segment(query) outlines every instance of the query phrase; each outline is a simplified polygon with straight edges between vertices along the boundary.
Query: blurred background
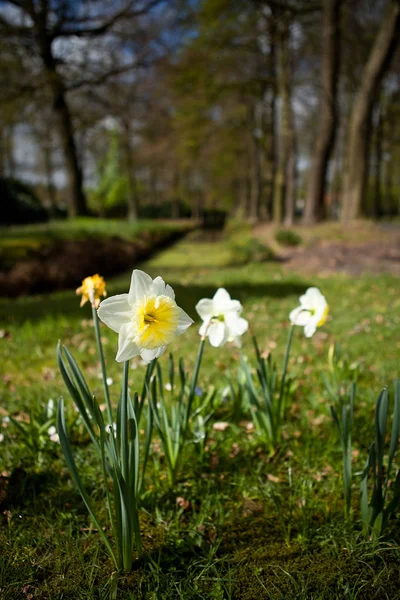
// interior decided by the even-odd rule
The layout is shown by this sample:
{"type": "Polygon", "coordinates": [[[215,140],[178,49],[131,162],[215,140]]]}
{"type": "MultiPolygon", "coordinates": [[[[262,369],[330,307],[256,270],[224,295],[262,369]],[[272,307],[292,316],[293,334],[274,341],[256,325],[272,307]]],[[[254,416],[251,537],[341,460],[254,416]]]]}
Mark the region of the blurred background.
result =
{"type": "Polygon", "coordinates": [[[1,224],[8,225],[87,215],[120,218],[200,218],[223,219],[227,216],[292,225],[295,221],[311,224],[326,218],[347,221],[360,217],[394,217],[400,214],[400,102],[399,1],[389,0],[4,0],[0,1],[0,156],[1,224]]]}

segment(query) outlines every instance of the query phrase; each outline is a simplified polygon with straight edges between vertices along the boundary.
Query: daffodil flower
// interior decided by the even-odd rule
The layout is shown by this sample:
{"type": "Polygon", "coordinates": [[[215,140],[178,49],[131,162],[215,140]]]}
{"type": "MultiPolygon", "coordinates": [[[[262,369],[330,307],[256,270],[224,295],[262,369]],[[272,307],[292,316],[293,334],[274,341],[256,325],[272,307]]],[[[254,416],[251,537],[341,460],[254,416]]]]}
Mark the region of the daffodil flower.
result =
{"type": "Polygon", "coordinates": [[[89,301],[93,307],[98,308],[102,296],[105,297],[107,296],[106,289],[106,284],[104,278],[96,274],[86,278],[82,281],[82,285],[76,290],[76,295],[82,295],[80,306],[82,307],[85,303],[89,301]]]}
{"type": "Polygon", "coordinates": [[[113,296],[101,302],[98,311],[99,318],[114,331],[119,334],[117,360],[119,362],[127,361],[138,355],[147,363],[163,354],[167,346],[173,339],[186,331],[193,321],[175,302],[175,294],[171,286],[165,284],[161,277],[157,277],[153,280],[149,275],[139,270],[133,270],[129,293],[113,296]]]}
{"type": "Polygon", "coordinates": [[[200,328],[199,332],[202,337],[208,336],[212,346],[217,347],[223,346],[227,342],[233,341],[240,346],[240,337],[248,330],[248,322],[240,316],[242,309],[241,303],[237,300],[232,300],[228,292],[223,288],[219,288],[212,299],[201,299],[196,306],[196,310],[203,322],[200,328]]]}
{"type": "Polygon", "coordinates": [[[306,337],[312,337],[316,331],[318,327],[322,326],[326,321],[329,310],[329,307],[325,298],[322,294],[319,289],[315,287],[311,287],[306,290],[305,294],[299,298],[300,306],[291,311],[289,317],[292,325],[304,326],[304,333],[306,337]]]}

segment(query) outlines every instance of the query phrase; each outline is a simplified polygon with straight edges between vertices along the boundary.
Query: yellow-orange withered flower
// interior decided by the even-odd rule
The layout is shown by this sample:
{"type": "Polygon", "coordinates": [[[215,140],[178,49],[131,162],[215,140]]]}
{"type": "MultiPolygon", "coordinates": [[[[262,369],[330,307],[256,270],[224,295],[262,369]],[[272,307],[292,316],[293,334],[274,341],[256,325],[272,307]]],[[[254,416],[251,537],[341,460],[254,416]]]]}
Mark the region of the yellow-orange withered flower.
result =
{"type": "Polygon", "coordinates": [[[89,301],[93,307],[98,308],[102,297],[107,297],[106,288],[106,284],[104,279],[100,275],[96,274],[86,278],[82,281],[82,285],[76,290],[76,294],[82,295],[80,306],[82,307],[85,303],[89,301]]]}

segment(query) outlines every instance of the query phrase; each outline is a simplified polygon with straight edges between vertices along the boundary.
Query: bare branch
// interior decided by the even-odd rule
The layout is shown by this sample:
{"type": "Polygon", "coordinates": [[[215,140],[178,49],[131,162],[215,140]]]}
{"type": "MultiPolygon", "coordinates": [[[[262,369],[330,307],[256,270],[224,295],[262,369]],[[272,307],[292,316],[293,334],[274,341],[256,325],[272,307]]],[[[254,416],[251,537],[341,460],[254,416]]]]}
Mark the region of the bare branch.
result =
{"type": "Polygon", "coordinates": [[[149,63],[143,62],[135,62],[134,64],[126,65],[122,67],[107,71],[107,72],[102,74],[97,77],[82,79],[71,84],[66,86],[65,89],[68,91],[73,91],[81,88],[87,86],[98,86],[106,82],[110,78],[126,73],[134,69],[149,67],[149,63]]]}
{"type": "MultiPolygon", "coordinates": [[[[100,25],[95,27],[79,27],[80,23],[87,23],[88,19],[76,19],[68,18],[68,29],[66,29],[64,24],[60,20],[51,33],[51,38],[72,36],[73,35],[79,37],[87,37],[98,36],[104,34],[120,20],[127,17],[139,17],[147,14],[157,5],[165,0],[151,0],[147,5],[140,9],[136,10],[132,10],[133,2],[129,2],[127,6],[120,11],[116,13],[110,18],[100,25]]],[[[100,16],[95,19],[99,20],[100,16]]]]}

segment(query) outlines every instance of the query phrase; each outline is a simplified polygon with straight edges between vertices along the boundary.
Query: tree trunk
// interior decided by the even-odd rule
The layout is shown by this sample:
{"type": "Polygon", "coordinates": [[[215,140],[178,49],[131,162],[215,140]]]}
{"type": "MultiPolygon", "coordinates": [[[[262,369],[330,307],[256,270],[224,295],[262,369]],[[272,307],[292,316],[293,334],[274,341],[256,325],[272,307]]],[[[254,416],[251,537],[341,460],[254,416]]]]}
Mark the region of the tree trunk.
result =
{"type": "Polygon", "coordinates": [[[0,128],[0,178],[5,177],[6,173],[6,161],[5,152],[6,154],[5,147],[5,133],[4,128],[0,128]]]}
{"type": "Polygon", "coordinates": [[[278,89],[281,105],[280,132],[278,160],[274,196],[274,221],[277,225],[282,222],[285,208],[285,222],[293,223],[295,201],[294,194],[295,188],[294,175],[295,171],[294,138],[294,124],[291,97],[291,72],[290,49],[290,26],[288,14],[281,13],[278,23],[278,89]],[[291,167],[289,171],[289,161],[292,157],[291,167]]]}
{"type": "Polygon", "coordinates": [[[287,181],[285,193],[285,212],[284,225],[289,227],[294,224],[295,210],[296,205],[297,185],[296,144],[294,128],[292,125],[290,129],[289,152],[287,166],[287,181]]]}
{"type": "Polygon", "coordinates": [[[43,157],[46,179],[46,184],[48,197],[50,208],[50,213],[53,218],[55,217],[57,205],[56,198],[56,190],[53,179],[52,149],[50,145],[45,141],[42,147],[43,151],[43,157]]]}
{"type": "Polygon", "coordinates": [[[128,212],[128,220],[132,222],[136,221],[138,219],[139,207],[137,192],[136,179],[133,158],[133,150],[131,144],[131,132],[129,119],[123,122],[124,137],[124,141],[123,145],[124,147],[126,171],[128,186],[127,202],[128,212]]]}
{"type": "Polygon", "coordinates": [[[339,73],[340,39],[340,13],[342,0],[324,0],[323,4],[322,27],[322,41],[321,92],[319,111],[320,118],[319,123],[319,130],[317,135],[309,178],[304,217],[304,224],[312,224],[325,218],[326,212],[324,201],[326,186],[326,178],[330,159],[334,148],[338,118],[337,109],[337,85],[339,73]]]}
{"type": "Polygon", "coordinates": [[[16,178],[16,165],[14,149],[14,127],[15,126],[11,125],[6,128],[5,135],[5,151],[7,176],[11,178],[16,178]]]}
{"type": "Polygon", "coordinates": [[[277,78],[276,35],[276,19],[271,17],[269,33],[270,37],[269,62],[269,68],[271,81],[269,93],[268,114],[268,125],[267,129],[270,133],[267,137],[268,144],[267,155],[268,172],[267,185],[266,204],[265,215],[266,219],[271,219],[274,213],[274,194],[276,183],[277,161],[277,117],[276,113],[277,95],[277,78]]]}
{"type": "Polygon", "coordinates": [[[56,115],[59,128],[59,132],[63,149],[70,188],[70,199],[68,210],[70,217],[88,215],[86,199],[83,189],[83,179],[81,166],[74,137],[74,131],[71,114],[66,99],[66,94],[63,82],[57,71],[55,61],[52,55],[51,44],[45,40],[42,44],[42,57],[45,67],[49,84],[53,95],[53,109],[56,115]]]}
{"type": "Polygon", "coordinates": [[[375,219],[379,219],[383,213],[381,188],[382,189],[381,183],[382,175],[383,141],[383,128],[382,107],[380,102],[377,107],[377,120],[375,132],[375,175],[373,199],[372,215],[375,219]]]}
{"type": "Polygon", "coordinates": [[[56,116],[65,159],[67,173],[70,186],[70,200],[68,208],[69,216],[78,216],[88,214],[86,199],[83,189],[83,179],[81,166],[74,137],[74,130],[72,118],[66,98],[66,92],[63,80],[57,69],[57,63],[52,50],[52,39],[49,35],[49,20],[48,4],[44,2],[39,3],[29,2],[27,10],[34,24],[35,32],[49,87],[52,93],[53,109],[56,116]]]}
{"type": "Polygon", "coordinates": [[[361,85],[354,102],[350,120],[349,134],[347,143],[346,160],[346,169],[344,177],[344,186],[342,202],[341,220],[345,222],[360,216],[366,188],[371,128],[371,116],[374,104],[383,78],[388,68],[399,38],[400,26],[400,0],[393,0],[383,21],[373,46],[363,74],[361,85]]]}
{"type": "Polygon", "coordinates": [[[261,203],[262,187],[261,153],[262,153],[260,135],[261,137],[261,124],[262,114],[260,114],[260,109],[262,112],[262,108],[257,102],[253,109],[253,113],[250,126],[252,133],[252,158],[251,162],[252,168],[250,205],[249,210],[249,217],[253,219],[258,220],[261,203]]]}
{"type": "MultiPolygon", "coordinates": [[[[394,207],[393,202],[394,197],[393,190],[393,168],[394,164],[393,149],[392,140],[390,137],[389,145],[389,158],[385,162],[384,190],[385,204],[385,208],[386,212],[389,216],[393,216],[395,214],[400,215],[400,207],[396,204],[394,207]]],[[[391,135],[391,132],[388,134],[391,135]]]]}
{"type": "Polygon", "coordinates": [[[173,179],[172,199],[171,208],[171,219],[180,219],[180,210],[181,188],[181,179],[178,164],[175,164],[173,179]]]}

